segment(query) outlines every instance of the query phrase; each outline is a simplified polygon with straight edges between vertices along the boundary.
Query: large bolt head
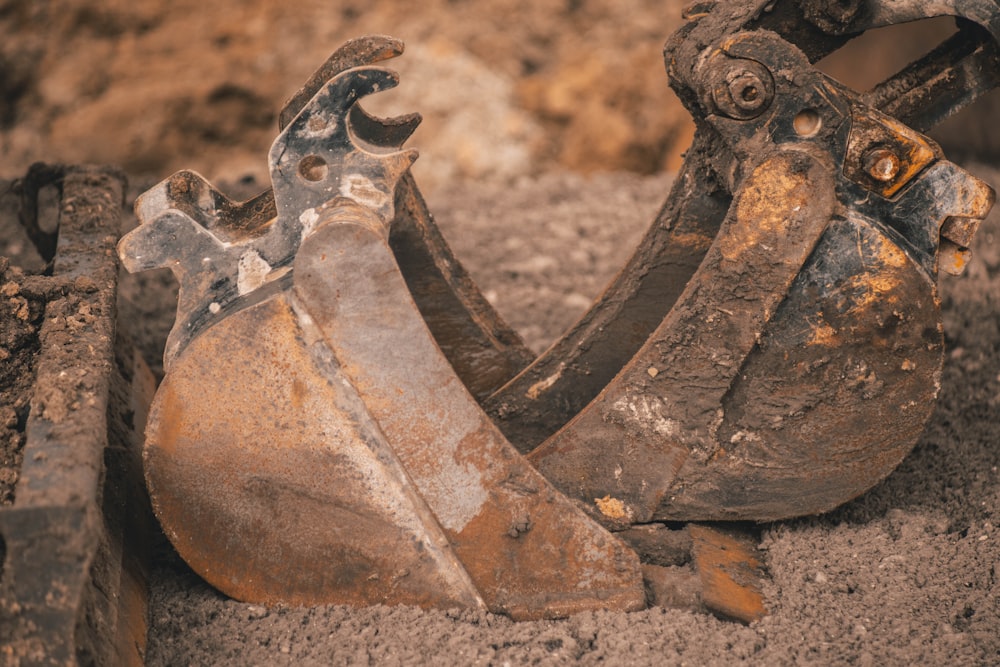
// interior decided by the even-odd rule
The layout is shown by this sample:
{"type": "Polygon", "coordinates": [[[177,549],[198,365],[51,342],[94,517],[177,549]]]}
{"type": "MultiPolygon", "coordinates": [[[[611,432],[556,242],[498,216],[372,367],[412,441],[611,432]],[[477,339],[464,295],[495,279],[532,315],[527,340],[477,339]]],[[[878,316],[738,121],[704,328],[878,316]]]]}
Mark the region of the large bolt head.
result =
{"type": "Polygon", "coordinates": [[[870,150],[865,156],[863,162],[865,170],[871,178],[882,183],[890,183],[898,176],[901,166],[900,158],[890,149],[884,147],[881,147],[870,150]]]}
{"type": "Polygon", "coordinates": [[[758,116],[768,107],[773,99],[774,91],[773,79],[769,71],[762,65],[756,61],[742,59],[733,61],[726,66],[713,71],[712,100],[718,111],[729,117],[740,120],[747,120],[758,116]]]}
{"type": "Polygon", "coordinates": [[[748,112],[758,111],[767,102],[764,82],[753,72],[745,71],[740,73],[729,82],[729,94],[734,104],[742,110],[748,112]]]}

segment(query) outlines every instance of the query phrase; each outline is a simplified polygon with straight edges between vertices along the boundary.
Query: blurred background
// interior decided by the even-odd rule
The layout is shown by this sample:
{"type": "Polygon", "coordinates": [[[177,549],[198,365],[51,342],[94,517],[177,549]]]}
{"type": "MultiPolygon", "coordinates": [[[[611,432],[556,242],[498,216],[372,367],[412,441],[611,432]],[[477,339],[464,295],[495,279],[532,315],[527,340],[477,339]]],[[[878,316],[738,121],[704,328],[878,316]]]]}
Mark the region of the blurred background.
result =
{"type": "MultiPolygon", "coordinates": [[[[400,88],[374,97],[366,106],[379,113],[421,112],[426,120],[408,144],[421,150],[416,177],[427,191],[456,180],[508,180],[552,170],[653,172],[676,170],[693,131],[687,114],[668,88],[661,55],[664,39],[680,25],[682,2],[675,0],[427,0],[420,4],[395,0],[280,1],[274,0],[13,0],[0,3],[0,153],[0,178],[15,177],[37,160],[120,164],[129,174],[160,178],[180,168],[194,168],[216,182],[252,177],[266,181],[266,152],[276,133],[277,111],[337,46],[351,37],[380,32],[406,40],[408,53],[390,65],[403,74],[400,88]]],[[[821,64],[830,73],[856,88],[865,88],[938,43],[953,27],[947,18],[871,33],[821,64]]],[[[1000,140],[989,132],[997,105],[995,96],[937,133],[952,155],[990,161],[1000,153],[1000,140]]]]}

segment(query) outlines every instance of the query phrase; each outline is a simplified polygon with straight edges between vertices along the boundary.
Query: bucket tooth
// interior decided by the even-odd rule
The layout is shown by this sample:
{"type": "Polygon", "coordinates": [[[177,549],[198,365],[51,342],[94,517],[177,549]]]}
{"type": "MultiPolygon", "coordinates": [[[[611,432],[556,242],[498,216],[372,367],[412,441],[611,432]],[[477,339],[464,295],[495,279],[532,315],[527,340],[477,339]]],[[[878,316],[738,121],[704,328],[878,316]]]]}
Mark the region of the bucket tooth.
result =
{"type": "Polygon", "coordinates": [[[701,599],[706,608],[719,617],[748,624],[763,618],[767,613],[763,591],[763,556],[756,546],[758,540],[748,529],[738,526],[690,524],[689,529],[692,541],[692,559],[701,583],[701,599]]]}
{"type": "Polygon", "coordinates": [[[295,262],[294,292],[305,317],[313,321],[340,363],[340,369],[351,382],[385,434],[417,490],[433,512],[454,551],[490,609],[518,619],[556,617],[593,608],[634,609],[644,607],[644,594],[637,556],[569,502],[515,451],[462,385],[435,344],[407,290],[385,238],[367,211],[352,206],[326,211],[316,231],[304,241],[295,262]]]}

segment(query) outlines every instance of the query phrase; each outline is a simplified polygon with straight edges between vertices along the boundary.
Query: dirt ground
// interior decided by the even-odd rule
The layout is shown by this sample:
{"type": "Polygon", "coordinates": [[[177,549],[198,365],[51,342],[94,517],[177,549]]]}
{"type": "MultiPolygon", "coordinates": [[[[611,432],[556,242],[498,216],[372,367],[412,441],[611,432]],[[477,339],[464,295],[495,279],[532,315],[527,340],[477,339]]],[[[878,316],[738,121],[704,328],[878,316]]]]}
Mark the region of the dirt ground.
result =
{"type": "MultiPolygon", "coordinates": [[[[770,576],[766,591],[770,615],[749,627],[687,612],[655,608],[637,613],[588,613],[562,621],[515,623],[501,616],[394,608],[266,609],[229,600],[206,585],[167,547],[160,548],[153,578],[148,665],[203,664],[481,664],[485,665],[552,664],[815,664],[819,665],[994,664],[1000,659],[1000,446],[1000,251],[993,241],[1000,232],[1000,214],[994,214],[979,235],[976,259],[963,278],[942,280],[948,353],[938,408],[915,450],[887,480],[857,500],[827,515],[764,526],[762,543],[770,576]]],[[[665,176],[550,174],[502,188],[492,184],[465,184],[443,189],[429,201],[444,231],[480,286],[535,350],[541,349],[578,316],[624,259],[658,208],[670,180],[665,176]]],[[[980,169],[994,183],[1000,183],[996,170],[980,169]]]]}
{"type": "MultiPolygon", "coordinates": [[[[414,171],[447,238],[488,297],[537,352],[577,318],[624,261],[664,198],[692,130],[685,113],[667,88],[660,53],[665,37],[680,24],[680,2],[593,0],[533,3],[523,0],[429,1],[417,9],[398,0],[255,2],[16,0],[0,4],[0,127],[1,177],[17,177],[35,160],[120,164],[137,184],[151,184],[179,168],[197,168],[213,181],[262,181],[279,106],[343,39],[374,31],[405,38],[408,53],[396,64],[404,83],[369,106],[377,112],[422,112],[426,122],[409,143],[422,151],[414,171]]],[[[633,614],[589,613],[561,621],[518,623],[490,614],[427,612],[409,608],[266,609],[226,599],[192,573],[161,538],[154,563],[147,662],[151,665],[342,664],[852,664],[1000,664],[1000,270],[1000,214],[994,214],[978,235],[975,259],[964,276],[942,280],[948,356],[937,410],[914,452],[893,475],[866,495],[827,515],[763,526],[769,616],[748,627],[697,614],[656,608],[633,614]]],[[[926,40],[947,28],[934,21],[895,39],[873,39],[852,54],[824,66],[859,88],[926,48],[926,40]]],[[[937,133],[951,154],[994,162],[972,167],[996,186],[999,134],[990,131],[994,98],[937,133]]],[[[142,323],[139,343],[154,369],[172,316],[172,284],[161,274],[130,283],[138,296],[126,305],[142,323]]],[[[2,267],[6,309],[20,308],[8,270],[2,267]]],[[[15,431],[20,413],[0,413],[0,439],[15,431]]],[[[0,497],[6,473],[14,464],[0,460],[0,497]]],[[[10,330],[0,344],[13,348],[18,331],[10,330]]]]}

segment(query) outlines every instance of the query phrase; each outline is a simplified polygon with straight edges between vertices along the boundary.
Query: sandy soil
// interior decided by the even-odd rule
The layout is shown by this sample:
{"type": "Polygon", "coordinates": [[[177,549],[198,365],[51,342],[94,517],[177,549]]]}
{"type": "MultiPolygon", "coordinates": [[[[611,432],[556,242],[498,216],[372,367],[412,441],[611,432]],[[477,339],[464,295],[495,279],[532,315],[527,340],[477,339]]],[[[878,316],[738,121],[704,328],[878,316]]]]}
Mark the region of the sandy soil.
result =
{"type": "MultiPolygon", "coordinates": [[[[769,616],[748,627],[699,614],[656,608],[638,613],[589,613],[562,621],[519,623],[489,614],[427,612],[409,608],[266,609],[225,599],[195,576],[167,546],[160,550],[153,576],[149,664],[616,664],[995,664],[1000,658],[1000,472],[1000,251],[992,242],[1000,230],[1000,215],[993,215],[978,237],[977,258],[963,278],[943,280],[948,357],[938,408],[917,447],[893,475],[865,496],[827,515],[763,526],[762,544],[770,577],[767,587],[769,616]]],[[[623,261],[665,194],[669,178],[612,175],[590,178],[553,174],[509,187],[463,185],[441,191],[430,202],[444,230],[478,282],[536,351],[571,322],[623,261]]]]}
{"type": "Polygon", "coordinates": [[[262,160],[273,137],[277,110],[334,48],[346,39],[373,32],[390,34],[408,42],[408,55],[392,65],[403,73],[405,85],[387,96],[397,112],[421,111],[426,125],[413,140],[428,156],[420,170],[423,186],[456,178],[505,178],[562,164],[577,169],[627,169],[651,173],[663,169],[685,146],[688,120],[667,87],[660,53],[665,37],[679,25],[681,1],[634,0],[624,9],[612,0],[537,3],[525,0],[429,1],[417,6],[398,0],[323,2],[317,0],[202,3],[194,0],[112,0],[95,4],[85,0],[13,1],[0,6],[0,70],[5,103],[0,116],[0,147],[6,158],[3,170],[14,177],[34,160],[88,161],[119,164],[129,172],[162,176],[180,168],[196,168],[214,179],[266,174],[262,160]]]}

